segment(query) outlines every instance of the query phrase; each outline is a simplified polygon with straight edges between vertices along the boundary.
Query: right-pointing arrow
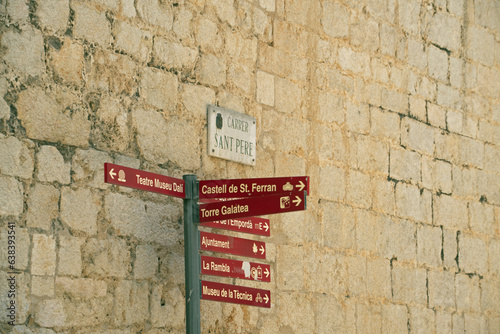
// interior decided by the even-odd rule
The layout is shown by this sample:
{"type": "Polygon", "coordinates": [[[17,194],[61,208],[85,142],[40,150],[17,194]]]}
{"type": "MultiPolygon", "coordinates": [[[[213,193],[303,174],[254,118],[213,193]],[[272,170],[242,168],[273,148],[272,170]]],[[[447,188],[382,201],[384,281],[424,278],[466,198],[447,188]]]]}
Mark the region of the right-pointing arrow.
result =
{"type": "Polygon", "coordinates": [[[270,272],[268,272],[270,271],[266,268],[264,272],[266,276],[266,278],[269,277],[270,272]]]}
{"type": "Polygon", "coordinates": [[[267,222],[264,223],[264,228],[266,232],[269,230],[269,224],[268,226],[267,222]]]}
{"type": "Polygon", "coordinates": [[[301,201],[300,197],[296,196],[295,198],[297,198],[291,202],[295,203],[295,206],[297,206],[301,203],[302,199],[301,201]]]}
{"type": "Polygon", "coordinates": [[[305,188],[305,184],[301,181],[299,181],[299,185],[298,183],[295,187],[298,187],[299,189],[299,191],[301,191],[305,188]]]}
{"type": "Polygon", "coordinates": [[[264,298],[263,298],[266,304],[269,302],[269,296],[268,298],[267,294],[265,294],[264,298]]]}

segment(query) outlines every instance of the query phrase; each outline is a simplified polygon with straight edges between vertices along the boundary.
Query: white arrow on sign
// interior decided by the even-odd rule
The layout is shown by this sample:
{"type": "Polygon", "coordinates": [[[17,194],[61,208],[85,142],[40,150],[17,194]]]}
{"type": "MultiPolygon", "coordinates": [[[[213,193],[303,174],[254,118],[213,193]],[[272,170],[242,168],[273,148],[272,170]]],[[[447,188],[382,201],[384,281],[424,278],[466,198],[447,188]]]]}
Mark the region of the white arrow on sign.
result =
{"type": "Polygon", "coordinates": [[[116,177],[116,173],[112,172],[114,171],[114,168],[112,168],[109,173],[110,176],[113,180],[114,178],[115,175],[116,177]]]}
{"type": "Polygon", "coordinates": [[[264,298],[263,298],[266,304],[269,302],[269,296],[268,298],[267,294],[265,294],[264,298]]]}
{"type": "Polygon", "coordinates": [[[266,276],[266,278],[269,277],[270,272],[268,272],[270,271],[266,268],[264,272],[266,276]]]}
{"type": "Polygon", "coordinates": [[[301,181],[298,182],[300,183],[295,186],[299,188],[299,191],[301,191],[305,188],[305,184],[301,181]]]}
{"type": "Polygon", "coordinates": [[[265,249],[262,245],[260,249],[261,254],[264,254],[265,250],[265,249]]]}
{"type": "Polygon", "coordinates": [[[269,226],[266,221],[264,224],[265,231],[267,232],[269,228],[269,226]]]}
{"type": "Polygon", "coordinates": [[[297,196],[296,195],[296,199],[292,201],[297,207],[301,202],[302,200],[297,196]]]}

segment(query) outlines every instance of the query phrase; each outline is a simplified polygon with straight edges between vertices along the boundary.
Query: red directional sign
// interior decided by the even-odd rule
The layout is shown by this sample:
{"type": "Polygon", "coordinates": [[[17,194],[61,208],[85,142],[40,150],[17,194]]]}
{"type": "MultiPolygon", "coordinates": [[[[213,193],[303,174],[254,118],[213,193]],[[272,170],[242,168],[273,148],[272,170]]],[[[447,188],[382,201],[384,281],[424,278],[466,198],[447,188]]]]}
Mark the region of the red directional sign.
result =
{"type": "Polygon", "coordinates": [[[290,192],[301,192],[306,191],[309,195],[309,177],[304,176],[298,177],[288,177],[266,178],[242,179],[214,180],[205,180],[199,181],[199,195],[200,199],[207,198],[235,198],[259,196],[268,195],[272,195],[290,192]]]}
{"type": "Polygon", "coordinates": [[[148,172],[109,163],[104,163],[104,170],[105,182],[118,185],[149,191],[181,198],[185,198],[185,191],[184,180],[170,177],[159,174],[148,172]]]}
{"type": "Polygon", "coordinates": [[[251,280],[266,282],[271,282],[270,269],[270,265],[236,260],[205,256],[201,256],[201,274],[205,275],[209,275],[227,277],[251,280]]]}
{"type": "Polygon", "coordinates": [[[305,210],[306,206],[306,196],[305,192],[299,193],[295,192],[293,193],[286,193],[278,195],[265,196],[261,196],[244,199],[202,204],[199,205],[199,222],[206,222],[219,220],[232,219],[251,216],[256,216],[276,213],[280,213],[305,210]]]}
{"type": "Polygon", "coordinates": [[[265,236],[270,236],[270,220],[268,219],[257,217],[245,217],[247,218],[234,219],[230,219],[218,221],[209,222],[200,224],[201,226],[205,226],[215,228],[229,230],[246,233],[265,236]]]}
{"type": "Polygon", "coordinates": [[[269,308],[271,307],[271,294],[269,290],[265,290],[227,284],[205,281],[201,280],[202,295],[202,299],[216,301],[232,303],[269,308]]]}
{"type": "Polygon", "coordinates": [[[266,251],[265,242],[262,242],[253,240],[234,237],[205,232],[200,232],[200,249],[203,250],[224,253],[243,256],[264,259],[266,258],[266,251]]]}

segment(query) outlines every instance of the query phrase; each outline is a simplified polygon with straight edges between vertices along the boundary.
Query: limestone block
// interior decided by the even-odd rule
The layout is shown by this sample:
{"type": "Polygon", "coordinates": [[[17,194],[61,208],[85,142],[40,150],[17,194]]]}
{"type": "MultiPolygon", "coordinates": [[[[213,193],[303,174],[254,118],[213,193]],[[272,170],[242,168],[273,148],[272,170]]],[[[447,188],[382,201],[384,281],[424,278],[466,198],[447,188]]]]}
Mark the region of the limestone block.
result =
{"type": "Polygon", "coordinates": [[[59,299],[48,299],[40,302],[37,306],[37,308],[34,314],[35,322],[43,327],[59,327],[64,326],[66,321],[67,315],[64,309],[63,301],[59,299]]]}
{"type": "Polygon", "coordinates": [[[108,46],[111,41],[111,27],[104,11],[100,12],[79,1],[71,3],[71,8],[74,12],[74,21],[73,32],[75,37],[87,40],[88,42],[97,44],[103,46],[108,46]]]}
{"type": "Polygon", "coordinates": [[[500,305],[500,293],[499,284],[500,282],[496,279],[483,279],[480,284],[481,288],[481,309],[484,311],[495,311],[499,309],[500,305]]]}
{"type": "Polygon", "coordinates": [[[156,108],[164,110],[175,110],[177,106],[178,94],[178,79],[174,74],[162,71],[155,68],[147,67],[143,73],[141,89],[141,96],[144,97],[146,104],[150,105],[156,108]]]}
{"type": "Polygon", "coordinates": [[[369,295],[376,298],[385,298],[389,299],[392,297],[391,286],[391,269],[390,260],[386,259],[368,259],[366,265],[366,282],[368,294],[369,295]]]}
{"type": "Polygon", "coordinates": [[[84,57],[84,49],[82,45],[74,41],[69,38],[65,38],[62,42],[62,44],[59,49],[55,48],[49,48],[50,56],[50,63],[54,72],[55,76],[69,83],[77,85],[81,85],[83,79],[84,57]]]}
{"type": "Polygon", "coordinates": [[[181,8],[175,13],[174,20],[172,29],[179,39],[184,40],[189,40],[192,36],[191,32],[193,27],[191,26],[193,18],[193,12],[190,10],[185,8],[181,8]]]}
{"type": "Polygon", "coordinates": [[[0,177],[0,215],[3,216],[17,216],[23,212],[23,188],[21,183],[12,177],[0,177]]]}
{"type": "Polygon", "coordinates": [[[370,115],[369,106],[365,104],[358,105],[347,102],[346,119],[346,124],[349,130],[353,132],[367,134],[370,130],[370,115]]]}
{"type": "Polygon", "coordinates": [[[427,154],[431,155],[434,150],[434,130],[430,126],[409,118],[403,118],[402,123],[401,144],[407,147],[415,150],[422,151],[427,154]]]}
{"type": "Polygon", "coordinates": [[[311,249],[304,252],[304,262],[306,263],[304,271],[304,285],[306,290],[315,292],[335,295],[340,296],[345,294],[347,290],[347,265],[345,256],[341,254],[336,254],[336,252],[328,249],[311,249]]]}
{"type": "Polygon", "coordinates": [[[429,307],[446,308],[455,307],[455,274],[451,272],[445,271],[429,271],[428,276],[428,282],[429,307]]]}
{"type": "Polygon", "coordinates": [[[90,239],[85,244],[83,248],[83,263],[85,264],[83,274],[86,276],[93,275],[99,277],[110,277],[125,278],[128,274],[130,270],[130,253],[125,240],[117,239],[100,240],[94,239],[90,239]]]}
{"type": "Polygon", "coordinates": [[[125,53],[142,62],[147,62],[150,60],[150,56],[153,44],[153,36],[151,32],[143,30],[127,22],[120,21],[116,21],[112,31],[115,37],[115,46],[119,49],[125,52],[125,53]]]}
{"type": "Polygon", "coordinates": [[[447,81],[448,71],[448,56],[446,52],[432,45],[428,49],[428,72],[430,76],[438,80],[443,81],[447,81]]]}
{"type": "Polygon", "coordinates": [[[457,229],[463,229],[467,228],[468,224],[468,211],[467,202],[463,200],[455,198],[451,196],[442,195],[440,196],[434,196],[434,221],[436,225],[441,225],[446,228],[457,229]]]}
{"type": "Polygon", "coordinates": [[[314,318],[314,312],[312,303],[309,296],[305,294],[297,292],[284,292],[280,294],[280,305],[284,305],[280,309],[276,321],[281,324],[281,328],[285,328],[285,331],[292,333],[299,332],[310,333],[314,332],[314,322],[310,320],[314,318]]]}
{"type": "Polygon", "coordinates": [[[372,198],[370,176],[357,171],[351,170],[348,175],[347,179],[347,183],[346,200],[355,206],[365,208],[371,208],[372,198]]]}
{"type": "Polygon", "coordinates": [[[34,76],[41,75],[44,71],[45,66],[43,57],[44,53],[44,46],[43,37],[40,31],[32,28],[29,26],[25,26],[20,33],[10,30],[6,31],[1,38],[1,46],[6,49],[3,58],[7,65],[13,68],[14,70],[27,75],[34,76]]]}
{"type": "Polygon", "coordinates": [[[56,264],[56,245],[55,241],[53,237],[40,234],[33,234],[33,243],[31,255],[31,275],[38,275],[43,276],[45,275],[52,276],[55,274],[56,264]]]}
{"type": "Polygon", "coordinates": [[[105,207],[106,213],[117,233],[124,236],[132,236],[148,242],[155,242],[165,245],[173,244],[179,241],[182,233],[176,229],[177,222],[180,218],[182,209],[180,207],[173,204],[146,202],[115,193],[111,193],[105,196],[105,207]]]}
{"type": "Polygon", "coordinates": [[[407,114],[408,110],[407,111],[408,105],[408,99],[407,95],[394,90],[382,89],[381,98],[381,106],[385,109],[402,114],[407,114]]]}
{"type": "Polygon", "coordinates": [[[436,127],[438,127],[442,129],[446,129],[446,117],[447,113],[445,109],[439,105],[428,102],[427,103],[427,115],[428,123],[436,127]]]}
{"type": "Polygon", "coordinates": [[[396,195],[396,213],[400,216],[431,224],[432,208],[431,204],[432,200],[431,193],[425,190],[421,191],[418,187],[402,183],[397,183],[395,195],[396,195]]]}
{"type": "Polygon", "coordinates": [[[486,317],[481,315],[468,313],[464,313],[464,321],[465,333],[485,333],[487,332],[487,328],[486,317]]]}
{"type": "Polygon", "coordinates": [[[445,229],[443,231],[443,265],[448,268],[457,268],[457,262],[456,262],[458,246],[457,243],[457,236],[455,231],[452,231],[445,229]]]}
{"type": "Polygon", "coordinates": [[[121,0],[120,2],[121,6],[120,9],[120,13],[125,17],[129,18],[133,18],[137,15],[134,2],[134,0],[121,0]]]}
{"type": "Polygon", "coordinates": [[[343,205],[326,201],[322,203],[323,211],[323,220],[324,245],[328,247],[339,249],[354,248],[355,242],[355,234],[354,213],[352,209],[348,206],[343,205]]]}
{"type": "Polygon", "coordinates": [[[471,166],[475,166],[481,168],[484,166],[485,154],[485,147],[484,143],[478,140],[473,139],[461,136],[459,137],[460,141],[460,157],[459,162],[465,165],[471,166]]]}
{"type": "Polygon", "coordinates": [[[342,302],[334,298],[324,295],[317,296],[317,302],[315,310],[318,333],[333,333],[337,331],[347,333],[356,333],[356,305],[350,298],[342,302]]]}
{"type": "Polygon", "coordinates": [[[82,109],[74,109],[70,115],[64,109],[68,106],[58,103],[55,97],[48,95],[39,88],[33,88],[22,91],[17,102],[18,117],[21,121],[26,130],[28,137],[35,139],[57,142],[64,144],[78,146],[87,146],[89,137],[90,125],[86,111],[82,109]]]}
{"type": "MultiPolygon", "coordinates": [[[[408,54],[407,59],[409,64],[416,67],[421,71],[425,71],[427,64],[427,50],[425,46],[422,41],[417,39],[409,38],[408,41],[408,54]]],[[[404,2],[407,3],[409,2],[404,2]]]]}
{"type": "Polygon", "coordinates": [[[158,257],[155,250],[153,246],[147,245],[140,245],[136,247],[136,258],[134,264],[134,279],[146,279],[154,277],[158,269],[158,257]]]}
{"type": "Polygon", "coordinates": [[[446,114],[446,119],[447,127],[450,132],[461,133],[463,133],[463,126],[464,118],[462,113],[460,112],[455,111],[451,110],[448,110],[446,114]]]}
{"type": "Polygon", "coordinates": [[[89,64],[90,68],[89,69],[85,69],[88,74],[87,83],[91,89],[103,91],[109,91],[113,93],[120,94],[124,93],[130,95],[136,92],[137,88],[136,76],[137,64],[128,56],[98,49],[95,53],[91,63],[89,64]]]}
{"type": "Polygon", "coordinates": [[[449,60],[450,82],[452,86],[459,89],[463,88],[464,84],[464,60],[461,58],[450,57],[449,60]]]}
{"type": "Polygon", "coordinates": [[[44,145],[40,149],[37,155],[38,166],[37,175],[38,180],[45,182],[58,182],[64,184],[70,184],[70,172],[71,164],[65,162],[63,157],[56,147],[52,146],[44,145]]]}
{"type": "Polygon", "coordinates": [[[36,14],[40,22],[42,27],[50,29],[56,31],[63,31],[67,27],[69,19],[70,11],[69,4],[69,0],[50,0],[46,1],[38,1],[36,9],[36,14]]]}
{"type": "Polygon", "coordinates": [[[360,52],[355,51],[350,48],[340,47],[338,51],[338,62],[342,69],[358,74],[365,75],[369,75],[370,62],[370,58],[368,53],[360,52]]]}
{"type": "Polygon", "coordinates": [[[370,52],[375,52],[378,50],[380,43],[380,34],[378,22],[374,20],[365,18],[364,16],[359,16],[361,17],[351,19],[350,28],[351,31],[350,36],[350,41],[352,45],[361,47],[364,50],[370,52]]]}
{"type": "Polygon", "coordinates": [[[427,301],[427,275],[426,270],[417,268],[404,267],[397,265],[392,270],[392,282],[393,296],[394,300],[406,303],[415,303],[423,305],[426,305],[427,301]]]}
{"type": "Polygon", "coordinates": [[[356,225],[348,220],[346,222],[355,225],[356,231],[355,235],[356,239],[356,246],[358,250],[368,251],[374,253],[379,254],[386,250],[378,248],[384,243],[384,237],[386,221],[384,216],[373,213],[374,212],[359,209],[355,211],[356,225]]]}
{"type": "Polygon", "coordinates": [[[190,115],[195,117],[199,119],[204,119],[207,114],[207,104],[214,104],[216,99],[214,90],[210,89],[210,88],[197,85],[185,84],[181,86],[180,101],[190,115]]]}
{"type": "Polygon", "coordinates": [[[259,102],[270,106],[274,106],[275,102],[275,79],[273,75],[260,71],[258,71],[256,77],[256,85],[257,89],[256,94],[258,103],[259,102]]]}
{"type": "Polygon", "coordinates": [[[474,232],[489,235],[491,236],[495,234],[495,214],[493,205],[470,201],[469,206],[470,227],[474,232]]]}
{"type": "Polygon", "coordinates": [[[405,149],[398,147],[391,147],[389,161],[390,159],[389,173],[390,177],[397,180],[402,180],[416,183],[420,181],[421,173],[421,156],[416,152],[405,149]]]}
{"type": "Polygon", "coordinates": [[[500,173],[500,150],[497,146],[489,145],[485,145],[484,164],[485,169],[489,171],[500,173]]]}
{"type": "Polygon", "coordinates": [[[266,45],[259,45],[258,53],[259,65],[259,69],[266,72],[278,75],[279,76],[288,78],[288,80],[305,82],[307,79],[308,60],[293,54],[288,54],[274,47],[266,45]],[[287,61],[283,61],[283,59],[287,59],[287,61]]]}
{"type": "Polygon", "coordinates": [[[200,147],[198,139],[198,129],[189,123],[183,121],[172,119],[166,120],[162,114],[152,111],[141,109],[132,110],[132,122],[137,132],[137,142],[142,154],[146,160],[158,163],[159,164],[171,161],[188,170],[194,170],[200,167],[200,160],[199,153],[200,147]]]}
{"type": "Polygon", "coordinates": [[[395,184],[385,178],[372,178],[372,193],[376,195],[373,198],[373,206],[372,206],[375,211],[379,211],[388,214],[394,214],[395,206],[395,184]]]}
{"type": "Polygon", "coordinates": [[[446,162],[439,160],[432,160],[425,158],[422,161],[422,183],[424,187],[437,190],[443,193],[450,194],[452,191],[452,165],[446,162]]]}
{"type": "Polygon", "coordinates": [[[383,304],[382,307],[382,333],[403,333],[408,330],[408,312],[407,307],[402,305],[390,304],[383,304]]]}
{"type": "Polygon", "coordinates": [[[81,247],[84,243],[85,239],[76,237],[66,236],[60,236],[59,241],[57,274],[59,275],[80,276],[82,272],[82,258],[81,247]]]}
{"type": "MultiPolygon", "coordinates": [[[[319,92],[318,95],[318,108],[319,112],[318,117],[319,120],[325,122],[335,122],[340,125],[340,124],[344,123],[345,117],[344,100],[341,96],[332,92],[319,92]]],[[[279,95],[278,97],[278,105],[279,103],[279,95]]]]}
{"type": "Polygon", "coordinates": [[[426,27],[428,36],[431,41],[435,43],[441,47],[451,51],[458,51],[461,45],[461,23],[459,19],[442,11],[438,11],[432,17],[427,27],[426,27]]]}
{"type": "Polygon", "coordinates": [[[30,147],[29,143],[21,141],[14,137],[8,137],[0,139],[0,155],[3,159],[0,159],[0,173],[10,176],[15,176],[27,179],[32,178],[34,165],[33,157],[33,153],[30,147]]]}
{"type": "MultiPolygon", "coordinates": [[[[30,248],[30,237],[27,229],[18,227],[17,225],[14,225],[13,228],[8,228],[6,224],[0,233],[0,241],[6,246],[0,249],[0,268],[10,268],[11,264],[9,261],[13,259],[8,257],[13,255],[9,253],[9,240],[13,240],[11,236],[15,236],[15,263],[14,268],[17,270],[25,270],[28,268],[30,248]],[[14,231],[15,235],[14,233],[10,231],[14,231]]],[[[14,270],[6,270],[10,272],[14,270]]]]}
{"type": "Polygon", "coordinates": [[[28,200],[28,209],[26,218],[28,227],[37,227],[46,230],[50,230],[52,221],[58,217],[59,207],[59,201],[60,193],[58,189],[50,185],[45,185],[37,182],[30,190],[28,200]]]}
{"type": "Polygon", "coordinates": [[[279,247],[278,248],[276,270],[277,284],[280,289],[299,291],[304,288],[304,250],[293,246],[284,245],[279,247]]]}
{"type": "Polygon", "coordinates": [[[318,157],[320,162],[324,162],[328,163],[333,159],[334,153],[334,145],[331,144],[334,143],[334,136],[333,132],[331,128],[325,125],[319,124],[313,124],[312,126],[314,137],[315,151],[318,152],[318,157]]]}
{"type": "Polygon", "coordinates": [[[416,0],[408,0],[410,1],[405,1],[399,4],[399,22],[403,29],[413,35],[417,35],[418,33],[420,12],[422,6],[420,2],[416,0]]]}
{"type": "Polygon", "coordinates": [[[218,87],[226,83],[226,63],[225,59],[209,54],[205,55],[202,55],[196,69],[197,76],[202,84],[210,85],[218,87]]]}
{"type": "Polygon", "coordinates": [[[487,66],[494,66],[495,46],[494,35],[489,32],[485,29],[472,25],[467,29],[467,39],[468,43],[467,47],[466,52],[468,58],[481,63],[487,66]]]}
{"type": "MultiPolygon", "coordinates": [[[[121,104],[119,100],[110,97],[108,98],[102,98],[99,104],[99,108],[97,111],[97,124],[92,135],[94,141],[98,148],[108,151],[116,151],[123,152],[128,148],[130,139],[129,136],[128,113],[125,107],[121,104]]],[[[94,177],[94,183],[96,180],[94,177]]]]}
{"type": "Polygon", "coordinates": [[[181,44],[169,41],[167,39],[160,37],[156,37],[154,40],[152,55],[153,64],[157,66],[162,66],[166,68],[181,68],[192,69],[198,56],[198,50],[187,47],[181,44]]]}
{"type": "Polygon", "coordinates": [[[74,190],[64,187],[61,192],[61,219],[64,224],[68,225],[71,229],[84,232],[90,235],[97,233],[97,218],[100,208],[100,203],[99,198],[88,189],[81,188],[74,190]]]}
{"type": "Polygon", "coordinates": [[[117,325],[131,325],[135,323],[139,323],[145,321],[149,315],[149,288],[147,282],[137,283],[133,281],[123,280],[119,282],[115,292],[115,306],[113,312],[113,322],[117,325]]]}
{"type": "Polygon", "coordinates": [[[247,94],[255,95],[255,74],[253,69],[244,65],[237,63],[229,63],[228,65],[227,78],[228,82],[242,90],[247,94]]]}
{"type": "Polygon", "coordinates": [[[72,177],[74,182],[77,183],[95,188],[106,189],[110,187],[104,181],[104,163],[113,161],[107,153],[91,149],[89,150],[76,149],[75,153],[72,160],[72,177]]]}
{"type": "Polygon", "coordinates": [[[415,329],[415,333],[423,334],[426,333],[433,333],[436,325],[435,318],[435,314],[434,310],[427,308],[415,307],[411,306],[407,309],[409,309],[409,326],[415,329]]]}
{"type": "Polygon", "coordinates": [[[31,292],[34,296],[43,297],[54,297],[55,293],[55,290],[54,277],[50,276],[48,277],[36,276],[32,276],[31,288],[31,292]]]}
{"type": "MultiPolygon", "coordinates": [[[[168,288],[164,285],[157,285],[153,286],[151,298],[151,318],[152,326],[156,328],[159,327],[165,327],[170,326],[175,328],[185,326],[185,298],[178,287],[172,288],[168,288]]],[[[202,319],[204,312],[202,307],[202,319]]]]}
{"type": "Polygon", "coordinates": [[[395,1],[370,1],[367,5],[363,10],[372,15],[378,19],[389,22],[389,23],[393,23],[395,18],[395,1]]]}
{"type": "Polygon", "coordinates": [[[500,276],[500,240],[496,239],[491,239],[489,245],[489,272],[494,275],[500,276]]]}
{"type": "Polygon", "coordinates": [[[500,70],[496,67],[489,67],[478,65],[477,70],[477,84],[478,82],[477,92],[479,92],[483,95],[492,98],[500,94],[500,83],[496,79],[500,74],[500,70]]]}
{"type": "Polygon", "coordinates": [[[10,107],[7,103],[3,98],[0,98],[0,119],[4,119],[6,120],[10,118],[10,107]]]}
{"type": "Polygon", "coordinates": [[[105,281],[101,281],[88,278],[78,278],[74,279],[66,277],[62,277],[58,276],[55,281],[56,290],[58,295],[67,295],[71,296],[75,298],[84,299],[90,299],[102,297],[106,296],[107,290],[107,285],[105,281]]]}
{"type": "Polygon", "coordinates": [[[435,133],[435,147],[436,153],[435,151],[436,158],[455,163],[458,161],[460,153],[460,145],[459,136],[454,134],[436,130],[435,133]]]}
{"type": "Polygon", "coordinates": [[[288,22],[284,21],[280,21],[276,20],[274,24],[274,46],[288,53],[293,53],[298,55],[302,57],[306,56],[308,51],[307,47],[309,44],[309,40],[312,36],[309,32],[304,29],[300,26],[294,25],[288,22]]]}
{"type": "MultiPolygon", "coordinates": [[[[291,81],[285,79],[277,78],[273,76],[275,91],[275,97],[274,97],[276,109],[277,110],[285,113],[299,115],[303,112],[303,107],[302,100],[304,96],[303,88],[301,86],[291,82],[291,81]]],[[[270,93],[260,92],[261,96],[265,97],[264,96],[270,93]]],[[[334,112],[331,109],[330,112],[334,112]]]]}
{"type": "Polygon", "coordinates": [[[417,254],[417,249],[416,245],[417,241],[416,236],[416,225],[406,220],[399,220],[383,217],[382,219],[383,229],[375,249],[383,256],[388,259],[396,258],[403,261],[408,260],[415,261],[417,254]]]}
{"type": "Polygon", "coordinates": [[[478,174],[478,191],[480,195],[485,197],[488,201],[488,202],[496,205],[500,205],[500,180],[497,174],[494,174],[482,171],[479,171],[478,174]]]}
{"type": "Polygon", "coordinates": [[[459,110],[462,108],[462,98],[460,92],[448,85],[439,83],[437,93],[437,103],[442,106],[459,110]]]}
{"type": "Polygon", "coordinates": [[[27,1],[10,1],[5,4],[6,6],[6,11],[11,21],[19,21],[24,22],[28,21],[29,17],[29,5],[25,2],[27,1]]]}
{"type": "Polygon", "coordinates": [[[321,182],[318,189],[318,196],[328,199],[336,201],[343,201],[345,197],[346,189],[346,174],[344,170],[335,166],[327,166],[323,167],[320,167],[320,178],[321,182]]]}
{"type": "Polygon", "coordinates": [[[350,15],[349,11],[346,7],[339,3],[331,1],[328,1],[323,4],[323,10],[321,22],[323,27],[324,32],[328,35],[332,37],[339,38],[346,37],[349,32],[349,19],[350,15]]]}
{"type": "Polygon", "coordinates": [[[461,273],[455,275],[455,283],[456,301],[456,305],[457,309],[469,311],[478,310],[481,308],[480,297],[481,299],[481,294],[479,278],[478,276],[469,276],[465,274],[459,274],[461,273]]]}
{"type": "Polygon", "coordinates": [[[223,46],[223,40],[220,32],[216,23],[211,20],[204,18],[200,18],[195,24],[194,30],[196,41],[203,51],[214,53],[220,51],[223,46]]]}
{"type": "Polygon", "coordinates": [[[417,260],[421,263],[431,267],[440,267],[442,263],[441,259],[442,249],[442,232],[441,228],[437,227],[427,226],[417,226],[417,260]]]}
{"type": "Polygon", "coordinates": [[[347,282],[347,288],[350,295],[359,296],[366,296],[367,289],[367,285],[366,283],[367,277],[366,258],[363,256],[354,256],[352,257],[347,257],[347,273],[348,277],[347,282]]]}
{"type": "MultiPolygon", "coordinates": [[[[370,120],[371,124],[370,133],[377,137],[386,138],[395,141],[399,141],[400,135],[400,118],[398,114],[393,112],[385,111],[383,109],[375,107],[370,107],[370,120]]],[[[384,170],[387,171],[387,169],[384,170]]]]}
{"type": "Polygon", "coordinates": [[[458,241],[459,257],[459,268],[463,270],[468,273],[472,273],[483,274],[487,273],[488,269],[488,250],[486,242],[482,240],[465,234],[461,234],[458,241]]]}
{"type": "Polygon", "coordinates": [[[394,57],[396,50],[396,41],[397,37],[396,30],[393,26],[382,22],[380,30],[380,50],[383,54],[394,57]]]}

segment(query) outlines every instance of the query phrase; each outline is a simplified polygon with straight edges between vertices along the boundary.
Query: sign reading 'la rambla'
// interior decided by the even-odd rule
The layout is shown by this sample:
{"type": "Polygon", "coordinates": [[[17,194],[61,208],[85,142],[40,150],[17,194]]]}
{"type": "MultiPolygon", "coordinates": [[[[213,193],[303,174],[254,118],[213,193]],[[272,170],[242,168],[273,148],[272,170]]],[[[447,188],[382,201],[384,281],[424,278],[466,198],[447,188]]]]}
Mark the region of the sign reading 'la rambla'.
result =
{"type": "Polygon", "coordinates": [[[249,165],[255,165],[256,161],[256,120],[254,117],[231,110],[211,105],[209,105],[207,110],[208,116],[208,155],[217,157],[249,165]]]}

